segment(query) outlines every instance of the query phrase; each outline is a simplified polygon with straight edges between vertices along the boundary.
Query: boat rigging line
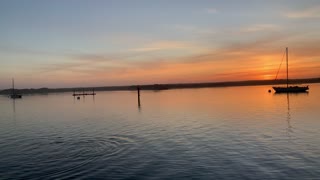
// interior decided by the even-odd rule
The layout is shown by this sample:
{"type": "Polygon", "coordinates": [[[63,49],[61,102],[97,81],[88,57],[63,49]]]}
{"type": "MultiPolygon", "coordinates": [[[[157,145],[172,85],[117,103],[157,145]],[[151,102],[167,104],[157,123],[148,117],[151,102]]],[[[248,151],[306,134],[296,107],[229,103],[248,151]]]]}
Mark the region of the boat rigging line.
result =
{"type": "Polygon", "coordinates": [[[281,62],[276,75],[275,80],[277,80],[277,77],[279,72],[284,59],[284,56],[286,52],[286,49],[283,54],[281,62]]]}

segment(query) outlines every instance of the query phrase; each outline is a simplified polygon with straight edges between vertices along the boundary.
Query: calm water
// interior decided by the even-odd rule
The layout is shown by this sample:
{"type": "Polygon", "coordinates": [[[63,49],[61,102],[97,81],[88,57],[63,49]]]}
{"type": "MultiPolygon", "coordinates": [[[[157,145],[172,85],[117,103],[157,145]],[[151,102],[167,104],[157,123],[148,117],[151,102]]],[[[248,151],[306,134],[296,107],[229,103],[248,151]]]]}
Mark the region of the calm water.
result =
{"type": "Polygon", "coordinates": [[[285,94],[277,95],[267,92],[270,86],[216,88],[172,90],[160,91],[141,91],[141,106],[138,107],[136,92],[99,92],[95,99],[88,96],[79,100],[75,100],[70,93],[43,95],[24,96],[23,99],[14,101],[4,96],[0,96],[0,179],[66,179],[70,178],[83,179],[243,179],[320,179],[320,111],[319,107],[320,93],[320,84],[313,84],[309,93],[305,94],[285,94]]]}

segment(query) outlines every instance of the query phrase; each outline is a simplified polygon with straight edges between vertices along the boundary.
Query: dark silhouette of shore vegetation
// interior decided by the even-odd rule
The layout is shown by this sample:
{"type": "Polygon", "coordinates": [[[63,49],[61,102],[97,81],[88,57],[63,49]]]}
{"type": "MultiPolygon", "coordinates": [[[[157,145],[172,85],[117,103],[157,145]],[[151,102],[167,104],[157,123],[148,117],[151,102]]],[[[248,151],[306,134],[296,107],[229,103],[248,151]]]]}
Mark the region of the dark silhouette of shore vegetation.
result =
{"type": "MultiPolygon", "coordinates": [[[[157,91],[171,89],[195,88],[221,87],[242,86],[270,85],[286,84],[287,80],[285,79],[280,79],[276,80],[256,80],[238,81],[216,82],[194,83],[186,83],[164,84],[157,84],[139,85],[141,90],[152,90],[157,91]]],[[[94,91],[137,91],[137,85],[130,85],[128,86],[114,86],[92,87],[86,87],[64,88],[46,88],[32,89],[34,88],[28,89],[15,89],[16,92],[20,94],[39,94],[58,93],[63,92],[86,91],[92,91],[94,88],[94,91]]],[[[320,83],[320,78],[308,78],[306,79],[290,79],[289,83],[292,84],[316,83],[320,83]]],[[[5,89],[0,91],[0,94],[5,95],[9,95],[12,93],[12,89],[5,89]]]]}

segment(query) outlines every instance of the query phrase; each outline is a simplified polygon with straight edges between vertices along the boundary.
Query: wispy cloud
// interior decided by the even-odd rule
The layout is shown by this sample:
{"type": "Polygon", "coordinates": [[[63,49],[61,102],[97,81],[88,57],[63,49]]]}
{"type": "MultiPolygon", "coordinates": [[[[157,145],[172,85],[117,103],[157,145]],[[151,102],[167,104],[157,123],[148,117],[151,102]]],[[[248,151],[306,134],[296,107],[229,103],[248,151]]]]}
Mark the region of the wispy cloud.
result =
{"type": "Polygon", "coordinates": [[[4,46],[5,45],[0,45],[0,52],[14,54],[30,55],[37,56],[62,56],[69,55],[68,53],[64,52],[59,52],[44,50],[30,48],[17,46],[12,46],[8,45],[4,46]]]}
{"type": "Polygon", "coordinates": [[[273,24],[254,24],[254,25],[244,28],[241,29],[241,32],[249,32],[247,33],[262,31],[272,31],[279,30],[280,28],[280,26],[273,24]]]}
{"type": "MultiPolygon", "coordinates": [[[[133,55],[141,55],[155,50],[145,49],[136,49],[130,54],[101,54],[97,53],[87,54],[80,54],[71,56],[68,62],[51,64],[42,67],[41,70],[49,73],[43,73],[43,76],[62,78],[71,81],[81,83],[86,80],[94,82],[107,82],[104,85],[144,84],[145,83],[166,83],[189,82],[220,81],[243,80],[253,79],[274,78],[277,69],[282,55],[283,40],[287,41],[286,37],[282,37],[279,35],[274,35],[244,43],[237,43],[211,50],[206,53],[192,54],[194,55],[187,54],[176,57],[170,56],[164,59],[163,55],[157,56],[149,56],[143,60],[137,61],[130,56],[133,55]]],[[[306,77],[315,77],[318,73],[320,65],[319,61],[320,53],[315,46],[320,40],[304,41],[302,47],[296,46],[294,52],[290,54],[293,70],[298,73],[291,73],[292,77],[301,77],[301,73],[306,77]],[[318,67],[311,69],[308,67],[318,67]]],[[[146,45],[146,47],[159,49],[178,48],[190,47],[189,43],[170,41],[160,41],[153,44],[146,45]]]]}
{"type": "Polygon", "coordinates": [[[174,26],[174,29],[178,31],[183,31],[181,32],[196,34],[207,35],[211,35],[216,33],[216,32],[213,28],[203,27],[199,27],[192,25],[186,25],[178,24],[174,26]]]}
{"type": "Polygon", "coordinates": [[[148,42],[151,40],[152,40],[152,36],[144,34],[142,35],[135,34],[133,33],[117,32],[118,33],[113,33],[111,37],[108,37],[109,41],[110,41],[116,44],[125,44],[123,45],[139,44],[143,43],[148,42]]]}
{"type": "Polygon", "coordinates": [[[207,8],[206,7],[205,12],[209,14],[214,14],[218,13],[218,10],[215,8],[207,8]]]}
{"type": "Polygon", "coordinates": [[[320,18],[320,6],[314,6],[316,7],[311,7],[303,10],[297,11],[291,11],[284,14],[285,17],[297,19],[306,18],[320,18]]]}
{"type": "Polygon", "coordinates": [[[130,51],[141,52],[157,51],[162,50],[170,50],[181,49],[190,48],[191,46],[191,44],[187,42],[171,41],[160,41],[152,43],[151,43],[142,47],[138,48],[130,49],[130,51]]]}
{"type": "Polygon", "coordinates": [[[80,61],[82,61],[90,63],[104,63],[113,61],[116,57],[112,56],[105,56],[101,54],[77,54],[72,56],[73,60],[80,61]]]}

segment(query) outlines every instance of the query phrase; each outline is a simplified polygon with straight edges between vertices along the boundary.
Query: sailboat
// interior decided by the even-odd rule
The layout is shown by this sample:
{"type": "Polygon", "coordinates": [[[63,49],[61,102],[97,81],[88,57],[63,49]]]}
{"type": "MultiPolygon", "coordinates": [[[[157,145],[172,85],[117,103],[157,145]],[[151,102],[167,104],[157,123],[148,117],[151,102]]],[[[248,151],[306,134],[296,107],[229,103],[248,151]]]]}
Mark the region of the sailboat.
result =
{"type": "Polygon", "coordinates": [[[12,95],[11,93],[10,98],[14,99],[18,99],[22,98],[22,95],[21,94],[17,94],[15,93],[14,84],[14,79],[12,79],[12,95]]]}
{"type": "Polygon", "coordinates": [[[289,86],[288,69],[288,46],[286,49],[286,69],[287,73],[286,86],[282,86],[274,87],[272,88],[274,89],[276,93],[291,93],[306,92],[310,89],[309,88],[308,86],[289,86]]]}

